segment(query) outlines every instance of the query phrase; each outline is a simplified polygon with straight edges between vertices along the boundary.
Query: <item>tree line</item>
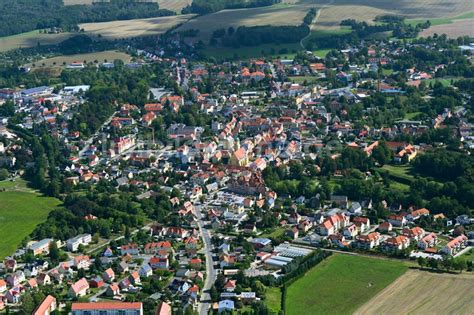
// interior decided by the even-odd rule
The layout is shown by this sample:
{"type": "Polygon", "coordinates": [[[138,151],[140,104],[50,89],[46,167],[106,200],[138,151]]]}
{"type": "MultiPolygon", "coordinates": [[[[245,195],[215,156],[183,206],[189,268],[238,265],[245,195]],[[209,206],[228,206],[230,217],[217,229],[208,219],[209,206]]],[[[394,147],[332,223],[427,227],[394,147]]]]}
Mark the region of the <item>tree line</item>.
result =
{"type": "Polygon", "coordinates": [[[231,9],[248,8],[265,6],[269,6],[281,2],[281,0],[194,0],[191,4],[182,9],[182,14],[187,14],[191,13],[198,14],[207,14],[219,11],[225,9],[231,9]]]}
{"type": "Polygon", "coordinates": [[[136,0],[126,1],[115,0],[105,3],[95,3],[91,5],[77,5],[65,6],[62,0],[4,0],[0,2],[0,36],[6,36],[34,30],[56,27],[62,28],[65,30],[78,30],[77,24],[81,23],[98,22],[103,22],[115,20],[124,20],[174,15],[172,11],[160,9],[158,4],[154,2],[141,2],[136,0]]]}

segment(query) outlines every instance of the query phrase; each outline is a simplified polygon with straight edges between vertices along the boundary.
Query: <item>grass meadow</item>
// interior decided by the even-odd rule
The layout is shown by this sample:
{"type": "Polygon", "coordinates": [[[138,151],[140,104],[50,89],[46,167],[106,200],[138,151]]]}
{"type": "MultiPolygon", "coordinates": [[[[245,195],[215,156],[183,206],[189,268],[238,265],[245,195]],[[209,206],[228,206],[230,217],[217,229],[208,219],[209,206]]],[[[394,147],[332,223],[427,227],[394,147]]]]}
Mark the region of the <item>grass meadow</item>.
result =
{"type": "Polygon", "coordinates": [[[303,276],[288,287],[286,301],[286,314],[290,315],[305,314],[351,314],[361,306],[399,277],[409,268],[402,263],[395,261],[357,256],[336,254],[314,267],[303,276]]]}
{"type": "Polygon", "coordinates": [[[22,180],[18,179],[14,182],[6,181],[0,182],[0,190],[5,190],[0,192],[0,260],[9,255],[13,254],[17,247],[25,237],[31,234],[37,225],[45,221],[50,211],[62,203],[57,199],[49,197],[44,197],[26,186],[26,183],[22,180]]]}

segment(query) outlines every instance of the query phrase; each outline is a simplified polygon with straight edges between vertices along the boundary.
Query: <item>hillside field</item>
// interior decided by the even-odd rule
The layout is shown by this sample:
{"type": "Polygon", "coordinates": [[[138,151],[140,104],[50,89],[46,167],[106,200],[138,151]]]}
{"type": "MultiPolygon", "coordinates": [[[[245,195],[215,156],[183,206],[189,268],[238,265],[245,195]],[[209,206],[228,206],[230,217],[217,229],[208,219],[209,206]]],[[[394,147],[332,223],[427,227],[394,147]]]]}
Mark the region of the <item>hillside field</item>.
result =
{"type": "Polygon", "coordinates": [[[288,315],[307,314],[350,314],[386,287],[405,272],[408,267],[403,263],[396,261],[341,254],[335,254],[310,270],[302,277],[290,285],[287,290],[286,305],[288,315]]]}
{"type": "Polygon", "coordinates": [[[452,274],[438,274],[415,270],[410,270],[373,298],[357,310],[356,314],[362,315],[393,314],[471,314],[474,309],[474,276],[467,274],[454,275],[452,274]]]}
{"type": "MultiPolygon", "coordinates": [[[[162,9],[166,9],[180,13],[182,8],[183,8],[192,2],[192,0],[149,0],[149,2],[158,2],[160,8],[162,9]]],[[[95,0],[63,0],[65,5],[88,5],[92,4],[95,0]]]]}
{"type": "Polygon", "coordinates": [[[57,44],[63,41],[71,36],[71,33],[49,34],[40,33],[37,29],[34,31],[29,32],[8,36],[4,37],[0,37],[0,52],[4,52],[9,50],[21,48],[26,48],[33,47],[39,44],[42,45],[48,45],[57,44]]]}
{"type": "Polygon", "coordinates": [[[192,29],[199,29],[198,38],[204,41],[204,43],[208,43],[214,30],[225,28],[226,30],[231,26],[235,28],[242,26],[251,26],[272,25],[276,26],[289,25],[300,25],[309,8],[306,4],[284,4],[284,3],[266,7],[262,7],[242,9],[237,9],[223,10],[218,12],[197,17],[180,26],[176,31],[182,31],[192,29]]]}
{"type": "Polygon", "coordinates": [[[17,247],[25,237],[31,234],[37,225],[45,221],[50,211],[62,203],[57,199],[43,196],[27,187],[25,181],[18,179],[14,182],[6,181],[0,182],[0,190],[6,189],[0,192],[0,260],[9,255],[13,254],[17,247]]]}
{"type": "Polygon", "coordinates": [[[142,36],[159,35],[164,33],[169,29],[187,21],[195,15],[178,15],[174,16],[170,16],[154,18],[140,19],[126,20],[106,22],[96,23],[88,23],[80,24],[79,27],[85,30],[86,34],[95,35],[100,35],[104,38],[109,39],[114,39],[136,37],[142,36]]]}

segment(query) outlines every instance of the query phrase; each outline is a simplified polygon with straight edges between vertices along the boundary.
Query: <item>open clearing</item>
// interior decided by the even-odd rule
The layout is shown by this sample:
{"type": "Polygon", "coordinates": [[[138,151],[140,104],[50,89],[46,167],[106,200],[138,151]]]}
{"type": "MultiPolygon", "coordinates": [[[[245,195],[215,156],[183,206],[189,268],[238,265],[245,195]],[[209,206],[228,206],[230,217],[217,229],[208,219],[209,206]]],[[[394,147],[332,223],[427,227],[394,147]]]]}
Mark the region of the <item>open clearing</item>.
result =
{"type": "Polygon", "coordinates": [[[355,314],[417,314],[471,314],[474,309],[474,276],[465,274],[458,275],[444,274],[435,274],[427,272],[415,270],[410,270],[373,298],[360,308],[359,308],[355,314]]]}
{"type": "Polygon", "coordinates": [[[104,52],[89,53],[85,54],[65,55],[60,56],[37,61],[35,63],[36,68],[44,67],[61,66],[69,64],[76,61],[80,62],[84,62],[88,63],[97,61],[98,62],[104,62],[106,59],[108,62],[112,62],[115,60],[121,60],[125,62],[129,62],[131,57],[127,54],[122,52],[114,51],[102,51],[104,52]]]}
{"type": "Polygon", "coordinates": [[[0,260],[9,255],[13,254],[15,250],[24,238],[31,234],[37,225],[45,221],[50,211],[62,203],[57,199],[48,197],[43,197],[38,193],[28,188],[23,180],[18,179],[14,182],[6,181],[0,182],[0,189],[5,190],[0,192],[0,260]]]}
{"type": "Polygon", "coordinates": [[[407,266],[401,262],[390,260],[378,259],[358,256],[335,254],[310,270],[302,277],[288,287],[286,296],[287,314],[350,314],[390,284],[407,270],[407,266]]]}
{"type": "Polygon", "coordinates": [[[176,16],[171,16],[154,18],[142,19],[126,20],[106,22],[96,23],[88,23],[80,24],[79,26],[84,29],[86,33],[93,35],[100,35],[104,38],[109,39],[115,39],[135,37],[144,36],[159,35],[164,33],[171,28],[177,25],[185,22],[195,15],[178,15],[176,16]]]}
{"type": "Polygon", "coordinates": [[[37,46],[38,44],[42,45],[46,45],[57,44],[70,37],[72,33],[50,34],[45,34],[41,33],[37,30],[33,31],[4,37],[0,37],[0,52],[4,52],[9,50],[21,48],[27,48],[37,46]]]}

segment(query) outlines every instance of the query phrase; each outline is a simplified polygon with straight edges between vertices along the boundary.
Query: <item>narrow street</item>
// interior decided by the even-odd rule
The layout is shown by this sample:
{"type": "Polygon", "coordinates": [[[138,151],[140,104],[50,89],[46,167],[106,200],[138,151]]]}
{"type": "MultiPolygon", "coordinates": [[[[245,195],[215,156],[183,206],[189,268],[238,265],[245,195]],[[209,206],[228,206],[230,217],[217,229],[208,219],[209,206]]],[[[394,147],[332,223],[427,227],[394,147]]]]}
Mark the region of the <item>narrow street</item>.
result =
{"type": "Polygon", "coordinates": [[[202,290],[201,295],[200,301],[198,305],[198,311],[200,315],[207,315],[208,311],[211,306],[211,298],[209,292],[217,277],[216,271],[213,264],[212,255],[212,249],[211,236],[209,230],[204,227],[204,223],[200,209],[201,208],[196,208],[195,213],[198,223],[200,234],[203,241],[206,258],[206,279],[202,290]]]}

